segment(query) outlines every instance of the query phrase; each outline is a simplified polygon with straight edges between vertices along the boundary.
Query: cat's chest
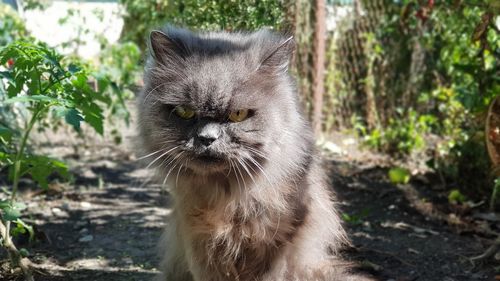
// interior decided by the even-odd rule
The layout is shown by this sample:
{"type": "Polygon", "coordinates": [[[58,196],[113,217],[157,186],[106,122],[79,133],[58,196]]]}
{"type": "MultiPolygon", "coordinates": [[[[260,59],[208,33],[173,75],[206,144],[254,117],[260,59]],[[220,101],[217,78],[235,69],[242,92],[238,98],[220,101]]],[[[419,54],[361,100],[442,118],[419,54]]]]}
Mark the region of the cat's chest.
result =
{"type": "Polygon", "coordinates": [[[266,237],[271,232],[276,232],[279,227],[279,223],[275,217],[266,211],[259,212],[260,214],[252,212],[250,215],[240,208],[231,206],[226,208],[219,207],[192,208],[186,211],[184,219],[187,227],[190,228],[192,234],[207,239],[217,239],[237,242],[242,243],[246,241],[258,242],[260,241],[269,243],[272,237],[266,237]]]}
{"type": "MultiPolygon", "coordinates": [[[[180,220],[192,236],[205,240],[218,240],[217,243],[234,243],[241,244],[248,243],[269,245],[274,247],[278,246],[291,236],[296,228],[304,219],[304,206],[297,206],[296,202],[290,199],[283,204],[290,206],[283,208],[276,208],[271,204],[267,204],[250,193],[241,193],[235,192],[236,188],[229,182],[221,181],[197,182],[192,179],[187,179],[181,183],[185,186],[176,186],[186,192],[180,199],[184,199],[176,204],[180,215],[180,220]]],[[[238,248],[243,247],[238,244],[238,248]]]]}
{"type": "Polygon", "coordinates": [[[287,237],[283,232],[287,223],[285,219],[282,223],[263,214],[259,217],[243,219],[236,214],[232,217],[207,210],[192,211],[186,221],[190,230],[190,242],[194,256],[194,260],[202,261],[215,272],[221,273],[219,280],[250,280],[265,273],[276,256],[287,237]],[[239,279],[234,279],[236,275],[239,279]]]}
{"type": "Polygon", "coordinates": [[[264,201],[250,193],[245,194],[231,193],[237,190],[220,183],[207,185],[196,185],[187,181],[179,181],[179,184],[190,184],[183,187],[184,194],[176,194],[176,200],[184,199],[176,202],[176,216],[184,234],[183,240],[187,242],[188,254],[192,256],[187,260],[193,260],[212,268],[211,272],[217,272],[221,274],[216,280],[237,280],[229,277],[239,276],[239,280],[252,280],[256,276],[264,274],[285,245],[292,241],[298,228],[304,220],[306,207],[299,205],[293,196],[288,196],[284,203],[287,207],[277,208],[267,200],[264,201]]]}

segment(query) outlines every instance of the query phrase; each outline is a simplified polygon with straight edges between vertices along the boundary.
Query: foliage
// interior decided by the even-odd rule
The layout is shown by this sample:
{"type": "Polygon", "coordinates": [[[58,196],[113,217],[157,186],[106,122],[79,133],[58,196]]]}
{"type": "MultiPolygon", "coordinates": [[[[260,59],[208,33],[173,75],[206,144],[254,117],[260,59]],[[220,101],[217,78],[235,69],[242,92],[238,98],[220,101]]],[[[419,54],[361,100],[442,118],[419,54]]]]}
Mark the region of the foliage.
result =
{"type": "Polygon", "coordinates": [[[329,41],[327,52],[327,63],[332,66],[325,69],[325,96],[323,110],[323,116],[325,117],[324,124],[324,130],[328,132],[332,130],[335,127],[347,127],[353,117],[349,109],[352,105],[353,99],[353,92],[349,89],[348,85],[344,79],[344,75],[339,67],[334,67],[340,55],[338,52],[338,47],[335,40],[332,37],[329,41]]]}
{"type": "Polygon", "coordinates": [[[67,61],[54,50],[41,43],[32,43],[20,40],[15,41],[0,49],[0,66],[3,66],[0,75],[2,87],[0,92],[1,106],[19,112],[19,119],[25,119],[19,127],[9,125],[9,120],[1,120],[0,133],[0,170],[9,169],[9,178],[13,183],[10,192],[10,199],[0,202],[1,216],[2,225],[7,229],[2,235],[4,247],[14,253],[13,264],[21,265],[21,255],[13,245],[10,235],[25,231],[29,231],[32,237],[32,231],[20,218],[21,212],[26,206],[22,203],[16,202],[16,197],[20,176],[28,175],[43,188],[48,188],[48,179],[54,172],[67,179],[68,175],[67,166],[61,161],[42,155],[37,155],[27,150],[27,146],[31,132],[36,127],[40,130],[57,127],[62,118],[77,131],[81,131],[81,122],[85,121],[99,133],[103,134],[103,105],[109,105],[111,101],[110,97],[102,94],[110,84],[108,80],[97,75],[93,76],[85,66],[78,61],[67,61]],[[89,82],[92,78],[99,86],[97,92],[89,86],[89,82]],[[15,223],[17,227],[10,230],[11,223],[15,223]]]}
{"type": "Polygon", "coordinates": [[[8,5],[0,3],[0,46],[3,46],[15,40],[27,35],[27,32],[24,24],[15,11],[8,5]]]}
{"type": "MultiPolygon", "coordinates": [[[[111,128],[110,132],[116,143],[121,142],[122,137],[120,132],[116,127],[123,120],[128,126],[130,119],[130,114],[126,102],[134,98],[133,92],[140,83],[141,70],[140,61],[142,56],[139,47],[135,44],[131,42],[120,42],[112,44],[104,37],[102,33],[86,25],[82,24],[90,20],[77,9],[68,9],[67,14],[58,20],[61,25],[70,24],[73,28],[73,36],[57,47],[63,50],[68,51],[75,57],[79,54],[79,50],[82,45],[89,44],[83,38],[92,38],[100,44],[99,53],[96,61],[87,62],[87,68],[92,71],[97,80],[105,84],[96,84],[95,87],[99,89],[103,95],[109,98],[109,104],[105,109],[103,113],[108,124],[111,128]]],[[[100,22],[104,22],[104,15],[102,10],[96,8],[91,12],[100,22]]]]}
{"type": "Polygon", "coordinates": [[[339,70],[326,72],[329,84],[346,85],[350,94],[344,94],[344,88],[336,86],[341,94],[331,94],[329,103],[340,105],[343,110],[334,117],[348,119],[334,122],[348,125],[350,116],[355,116],[352,126],[363,136],[366,144],[371,147],[394,156],[406,158],[417,153],[427,155],[428,164],[456,185],[466,188],[483,189],[491,184],[488,159],[484,143],[484,116],[489,104],[500,92],[500,35],[498,29],[499,10],[498,1],[384,1],[383,9],[369,0],[361,1],[365,13],[357,17],[347,30],[341,31],[336,42],[338,47],[334,50],[336,58],[330,62],[339,70]]]}
{"type": "Polygon", "coordinates": [[[459,203],[463,203],[466,201],[466,197],[457,189],[452,189],[454,190],[451,190],[448,196],[448,201],[451,203],[455,203],[455,204],[459,203]]]}
{"type": "Polygon", "coordinates": [[[419,116],[417,112],[412,110],[407,112],[406,116],[401,112],[399,117],[394,118],[390,118],[387,127],[373,130],[368,134],[366,135],[364,140],[367,145],[377,149],[397,155],[399,154],[406,155],[414,150],[424,148],[425,144],[424,136],[430,131],[430,126],[437,120],[431,115],[423,115],[419,116]]]}
{"type": "Polygon", "coordinates": [[[411,176],[410,172],[406,169],[400,167],[396,167],[389,170],[388,175],[391,182],[391,183],[396,184],[407,184],[410,180],[411,176]]]}
{"type": "Polygon", "coordinates": [[[104,77],[112,83],[110,89],[114,92],[108,95],[112,97],[110,106],[108,108],[109,112],[109,116],[108,120],[112,121],[111,118],[115,117],[126,120],[128,125],[129,119],[129,113],[126,104],[126,100],[134,99],[134,92],[140,83],[142,73],[140,66],[141,53],[139,48],[135,43],[129,42],[112,44],[100,52],[99,59],[99,65],[96,67],[100,76],[104,77]]]}
{"type": "Polygon", "coordinates": [[[283,2],[275,0],[267,0],[259,1],[255,0],[233,1],[210,1],[206,0],[200,1],[196,0],[182,1],[161,0],[155,1],[127,0],[119,0],[125,6],[126,14],[124,18],[125,25],[121,36],[123,40],[136,42],[143,50],[147,41],[147,36],[152,29],[159,28],[167,23],[190,28],[199,29],[246,30],[253,30],[264,26],[278,29],[282,27],[284,22],[284,11],[283,2]]]}
{"type": "Polygon", "coordinates": [[[42,11],[49,7],[51,4],[52,0],[23,0],[22,2],[24,11],[25,10],[42,10],[42,11]]]}
{"type": "MultiPolygon", "coordinates": [[[[109,44],[108,40],[103,36],[102,31],[96,30],[87,24],[86,24],[89,20],[79,9],[69,8],[67,11],[66,15],[58,19],[58,23],[61,25],[67,25],[73,28],[71,32],[72,36],[58,46],[56,46],[67,53],[71,53],[74,57],[75,56],[79,55],[80,48],[88,44],[88,43],[85,39],[88,35],[92,36],[94,40],[100,43],[101,50],[105,46],[109,44]]],[[[95,16],[102,24],[104,15],[101,9],[96,8],[92,12],[93,16],[95,16]]]]}
{"type": "Polygon", "coordinates": [[[500,196],[500,178],[496,178],[494,181],[494,184],[492,192],[490,199],[490,211],[494,211],[495,205],[498,200],[500,196]]]}
{"type": "Polygon", "coordinates": [[[368,209],[364,209],[359,212],[360,213],[352,214],[342,213],[341,216],[344,221],[352,225],[358,225],[362,224],[366,217],[369,215],[370,211],[368,209]]]}
{"type": "MultiPolygon", "coordinates": [[[[489,165],[484,140],[484,120],[485,112],[493,98],[500,94],[500,70],[499,66],[500,50],[500,35],[492,21],[495,17],[491,6],[481,5],[487,3],[481,2],[471,3],[453,8],[450,4],[437,5],[428,18],[433,24],[433,29],[429,36],[424,37],[426,44],[436,48],[436,67],[435,72],[439,73],[439,78],[436,82],[438,94],[433,99],[440,111],[436,116],[440,117],[440,128],[436,132],[448,140],[449,154],[441,153],[434,163],[440,163],[437,168],[443,167],[445,172],[461,185],[479,190],[483,187],[489,186],[489,165]],[[456,167],[451,174],[449,167],[456,167]],[[475,175],[472,177],[465,177],[461,175],[475,175]]],[[[495,15],[498,17],[498,8],[495,15]]]]}
{"type": "MultiPolygon", "coordinates": [[[[13,64],[5,71],[1,72],[1,77],[7,80],[5,89],[7,96],[6,104],[21,102],[27,104],[27,109],[43,118],[49,113],[48,109],[53,109],[53,114],[58,117],[62,117],[78,131],[80,127],[80,121],[84,120],[88,123],[98,132],[102,134],[103,130],[102,109],[98,106],[97,101],[106,103],[110,99],[92,90],[88,83],[89,73],[79,61],[69,63],[64,66],[63,58],[54,50],[41,43],[35,44],[24,41],[17,41],[3,48],[0,52],[0,64],[4,65],[13,58],[13,64]]],[[[106,81],[97,81],[102,84],[106,81]]]]}
{"type": "Polygon", "coordinates": [[[499,69],[500,45],[500,34],[493,28],[494,22],[484,22],[484,17],[491,13],[480,6],[464,6],[457,9],[451,9],[444,5],[439,5],[431,15],[431,19],[434,23],[432,37],[427,38],[427,44],[432,44],[438,47],[439,53],[437,68],[441,75],[445,77],[445,81],[457,94],[457,98],[466,109],[473,113],[485,111],[493,97],[500,93],[499,69]]]}
{"type": "MultiPolygon", "coordinates": [[[[56,130],[65,123],[73,127],[80,137],[86,137],[81,128],[81,122],[86,122],[99,134],[104,134],[104,120],[111,126],[116,120],[130,122],[126,101],[134,97],[133,92],[140,81],[140,66],[141,52],[134,43],[126,42],[112,45],[102,36],[87,26],[76,24],[75,35],[57,48],[70,51],[73,55],[66,57],[61,56],[53,49],[42,43],[29,43],[23,23],[11,9],[0,4],[0,15],[9,15],[0,18],[0,42],[5,45],[0,50],[0,173],[8,175],[8,180],[12,182],[11,188],[5,190],[9,198],[0,202],[1,227],[5,229],[2,233],[2,244],[8,251],[14,266],[20,266],[28,279],[30,272],[22,261],[29,254],[26,249],[16,249],[11,237],[19,234],[28,233],[31,240],[34,236],[33,228],[25,223],[21,218],[26,205],[17,201],[16,197],[20,177],[29,177],[41,187],[46,189],[55,177],[65,179],[69,179],[68,166],[61,161],[45,155],[38,155],[30,145],[30,136],[32,131],[56,130]],[[82,34],[93,35],[100,42],[101,51],[96,62],[85,62],[77,57],[79,48],[86,43],[80,39],[82,34]]],[[[70,9],[67,15],[60,20],[60,24],[78,23],[86,20],[78,10],[70,9]]],[[[39,1],[30,1],[29,9],[43,9],[47,6],[39,1]]],[[[111,133],[117,143],[121,141],[120,130],[112,129],[111,133]]],[[[95,14],[102,19],[102,13],[96,9],[95,14]]]]}

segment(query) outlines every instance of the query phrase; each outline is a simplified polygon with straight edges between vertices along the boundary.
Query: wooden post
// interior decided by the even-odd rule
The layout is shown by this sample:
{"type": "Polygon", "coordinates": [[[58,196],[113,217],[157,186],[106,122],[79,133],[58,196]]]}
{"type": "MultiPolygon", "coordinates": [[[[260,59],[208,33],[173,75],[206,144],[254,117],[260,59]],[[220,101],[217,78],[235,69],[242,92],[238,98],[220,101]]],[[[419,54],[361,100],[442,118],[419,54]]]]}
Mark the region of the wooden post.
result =
{"type": "Polygon", "coordinates": [[[326,0],[315,0],[315,26],[314,35],[313,58],[313,120],[312,120],[314,132],[316,136],[320,135],[322,127],[322,110],[323,106],[324,84],[325,60],[326,38],[326,0]]]}

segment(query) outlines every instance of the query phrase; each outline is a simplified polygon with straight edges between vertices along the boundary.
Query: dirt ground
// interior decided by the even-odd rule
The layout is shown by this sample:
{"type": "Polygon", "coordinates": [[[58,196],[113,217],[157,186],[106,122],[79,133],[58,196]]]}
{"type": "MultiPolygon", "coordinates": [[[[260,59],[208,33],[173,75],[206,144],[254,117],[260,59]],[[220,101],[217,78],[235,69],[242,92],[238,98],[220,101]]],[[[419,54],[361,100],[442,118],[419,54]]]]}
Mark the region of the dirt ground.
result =
{"type": "MultiPolygon", "coordinates": [[[[132,281],[150,280],[157,272],[158,257],[156,244],[165,225],[164,219],[170,212],[168,194],[160,193],[161,187],[150,180],[151,175],[137,159],[131,148],[130,135],[126,139],[127,145],[115,145],[110,142],[100,140],[83,143],[75,139],[50,140],[50,144],[39,142],[40,149],[50,154],[64,159],[72,168],[74,179],[69,183],[51,185],[51,189],[44,193],[27,188],[22,193],[25,200],[29,201],[26,220],[36,226],[37,240],[31,246],[23,236],[17,239],[18,246],[29,249],[31,260],[37,264],[36,280],[45,281],[59,280],[132,281]]],[[[388,182],[386,169],[379,167],[379,161],[345,151],[328,157],[332,186],[337,194],[341,211],[344,215],[353,246],[344,252],[346,258],[359,264],[359,269],[370,273],[380,280],[386,281],[433,280],[439,281],[468,280],[500,280],[494,273],[499,264],[487,263],[474,263],[468,258],[480,254],[492,243],[493,237],[480,229],[500,230],[499,216],[482,220],[477,218],[485,215],[481,207],[460,214],[460,209],[450,208],[444,191],[429,177],[424,176],[414,177],[409,184],[395,186],[388,182]]],[[[3,268],[0,272],[0,280],[22,280],[6,268],[6,260],[4,255],[3,268]]],[[[23,186],[30,186],[31,182],[24,180],[23,186]]]]}

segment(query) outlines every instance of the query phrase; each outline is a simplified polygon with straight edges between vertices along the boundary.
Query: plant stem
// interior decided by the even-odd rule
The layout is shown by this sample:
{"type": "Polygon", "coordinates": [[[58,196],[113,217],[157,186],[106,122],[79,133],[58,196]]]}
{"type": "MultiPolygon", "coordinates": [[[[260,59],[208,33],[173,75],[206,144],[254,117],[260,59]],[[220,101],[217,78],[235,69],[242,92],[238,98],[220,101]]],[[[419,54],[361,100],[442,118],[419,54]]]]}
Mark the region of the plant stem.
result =
{"type": "Polygon", "coordinates": [[[495,182],[490,199],[490,201],[489,208],[491,212],[494,212],[495,210],[495,205],[498,195],[500,191],[500,186],[495,180],[495,182]]]}
{"type": "Polygon", "coordinates": [[[34,281],[34,279],[30,268],[31,262],[28,258],[23,258],[14,244],[11,239],[9,231],[7,226],[10,225],[10,222],[4,222],[4,220],[0,220],[0,234],[4,241],[3,246],[7,251],[10,259],[14,266],[19,266],[23,273],[25,281],[34,281]]]}
{"type": "MultiPolygon", "coordinates": [[[[0,234],[3,239],[3,246],[7,251],[14,267],[19,266],[22,271],[26,281],[34,281],[33,277],[29,267],[30,263],[29,259],[23,258],[12,241],[10,234],[10,230],[11,222],[2,220],[0,222],[0,234]]],[[[17,151],[14,161],[14,172],[13,187],[10,199],[11,206],[15,200],[20,177],[21,159],[23,155],[29,135],[35,124],[39,114],[46,108],[42,105],[38,104],[27,126],[21,141],[20,147],[17,151]]]]}
{"type": "Polygon", "coordinates": [[[14,162],[14,172],[13,187],[11,195],[11,200],[10,198],[11,204],[14,200],[17,192],[19,181],[20,176],[21,158],[24,152],[29,135],[37,120],[38,116],[44,108],[42,105],[37,105],[36,109],[29,122],[24,133],[20,146],[16,154],[14,162]]]}

